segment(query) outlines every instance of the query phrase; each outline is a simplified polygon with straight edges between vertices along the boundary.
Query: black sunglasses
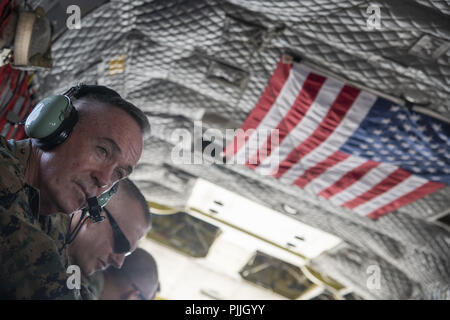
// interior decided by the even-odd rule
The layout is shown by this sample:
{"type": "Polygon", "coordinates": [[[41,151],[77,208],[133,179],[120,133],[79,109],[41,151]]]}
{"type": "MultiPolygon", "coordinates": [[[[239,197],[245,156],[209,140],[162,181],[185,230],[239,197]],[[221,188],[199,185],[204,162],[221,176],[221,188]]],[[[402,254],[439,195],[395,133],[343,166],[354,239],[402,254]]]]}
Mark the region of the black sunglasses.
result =
{"type": "Polygon", "coordinates": [[[114,252],[117,254],[129,253],[131,248],[130,244],[128,240],[125,236],[116,222],[108,210],[104,207],[103,208],[107,216],[113,231],[114,243],[114,252]]]}

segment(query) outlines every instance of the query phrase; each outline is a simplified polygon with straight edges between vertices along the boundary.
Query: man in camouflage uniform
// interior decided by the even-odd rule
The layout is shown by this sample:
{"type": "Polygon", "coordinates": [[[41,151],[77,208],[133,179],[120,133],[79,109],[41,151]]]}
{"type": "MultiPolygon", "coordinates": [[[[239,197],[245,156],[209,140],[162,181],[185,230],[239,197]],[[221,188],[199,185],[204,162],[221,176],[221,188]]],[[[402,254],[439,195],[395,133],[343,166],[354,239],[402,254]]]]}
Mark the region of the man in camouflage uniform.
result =
{"type": "Polygon", "coordinates": [[[57,243],[42,231],[39,222],[39,191],[31,186],[25,183],[25,168],[30,155],[31,145],[30,140],[8,143],[4,137],[0,136],[0,237],[1,241],[0,256],[0,299],[33,299],[48,298],[75,299],[79,297],[79,293],[68,289],[66,285],[67,275],[60,256],[57,250],[57,243]]]}
{"type": "Polygon", "coordinates": [[[69,213],[86,206],[86,199],[93,196],[98,196],[110,188],[115,182],[131,173],[142,153],[143,137],[149,130],[148,120],[140,110],[124,100],[114,91],[102,86],[83,86],[74,97],[74,107],[78,110],[79,120],[67,140],[52,150],[46,151],[39,148],[30,140],[16,141],[6,141],[5,137],[0,137],[0,299],[78,299],[76,291],[68,288],[67,283],[68,275],[58,249],[60,244],[52,239],[41,226],[50,215],[56,212],[69,213]]]}
{"type": "MultiPolygon", "coordinates": [[[[120,180],[117,192],[109,201],[102,213],[107,218],[99,224],[89,220],[81,224],[79,220],[83,219],[80,211],[74,213],[70,229],[73,236],[66,246],[61,246],[61,255],[66,262],[66,268],[71,264],[75,264],[79,266],[82,272],[81,281],[81,294],[84,299],[97,299],[98,295],[95,291],[94,278],[90,277],[94,272],[104,270],[111,265],[116,268],[121,267],[126,255],[135,250],[138,240],[144,236],[151,226],[151,216],[147,202],[144,196],[130,179],[120,180]],[[125,242],[125,245],[120,245],[119,242],[125,242]],[[121,251],[117,248],[124,247],[121,251]],[[79,232],[75,231],[79,226],[79,232]]],[[[57,241],[61,243],[66,240],[60,237],[67,234],[69,228],[67,215],[58,214],[51,217],[47,233],[57,241]]]]}

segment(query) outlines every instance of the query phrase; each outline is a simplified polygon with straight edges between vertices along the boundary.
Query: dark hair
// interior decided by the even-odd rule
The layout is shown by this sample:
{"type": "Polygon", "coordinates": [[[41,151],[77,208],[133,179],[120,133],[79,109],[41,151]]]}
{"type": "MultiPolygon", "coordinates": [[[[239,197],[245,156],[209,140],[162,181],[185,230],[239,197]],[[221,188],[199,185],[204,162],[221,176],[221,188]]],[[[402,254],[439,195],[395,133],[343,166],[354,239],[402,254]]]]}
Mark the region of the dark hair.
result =
{"type": "Polygon", "coordinates": [[[129,114],[138,124],[145,139],[150,133],[150,125],[148,120],[145,114],[137,107],[131,103],[122,98],[116,91],[105,86],[97,85],[88,85],[82,84],[73,92],[72,97],[76,99],[87,98],[95,100],[99,102],[113,106],[121,109],[129,114]]]}
{"type": "Polygon", "coordinates": [[[148,203],[145,197],[135,184],[128,178],[124,178],[126,179],[121,180],[119,184],[119,188],[124,191],[127,195],[137,200],[141,206],[144,212],[145,217],[147,224],[148,227],[151,227],[152,223],[152,217],[151,213],[149,209],[148,203]]]}
{"type": "Polygon", "coordinates": [[[119,269],[111,267],[106,270],[106,273],[110,275],[110,279],[116,282],[117,284],[125,286],[132,284],[137,285],[146,294],[148,294],[148,298],[154,299],[156,293],[160,291],[160,287],[157,264],[153,256],[145,250],[141,248],[137,248],[132,254],[126,257],[121,268],[119,269]]]}

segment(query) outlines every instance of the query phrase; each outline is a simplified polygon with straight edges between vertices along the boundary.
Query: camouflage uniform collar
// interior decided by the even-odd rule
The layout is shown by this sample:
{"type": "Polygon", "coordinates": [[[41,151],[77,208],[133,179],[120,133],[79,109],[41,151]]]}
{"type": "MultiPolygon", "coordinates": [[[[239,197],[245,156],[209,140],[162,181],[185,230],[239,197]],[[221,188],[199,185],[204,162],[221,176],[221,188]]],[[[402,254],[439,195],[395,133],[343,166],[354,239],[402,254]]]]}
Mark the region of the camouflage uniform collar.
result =
{"type": "MultiPolygon", "coordinates": [[[[8,140],[9,147],[12,155],[13,155],[21,165],[17,167],[21,172],[23,179],[25,179],[25,175],[27,168],[32,149],[32,139],[25,139],[23,140],[8,140]]],[[[39,219],[39,205],[40,203],[39,190],[28,184],[24,181],[21,188],[25,187],[27,190],[28,198],[31,211],[32,211],[33,217],[32,219],[39,219]]]]}
{"type": "Polygon", "coordinates": [[[28,161],[31,153],[32,147],[31,139],[23,139],[25,140],[14,141],[14,146],[12,149],[12,153],[19,161],[22,165],[23,171],[22,173],[24,177],[28,166],[28,161]]]}

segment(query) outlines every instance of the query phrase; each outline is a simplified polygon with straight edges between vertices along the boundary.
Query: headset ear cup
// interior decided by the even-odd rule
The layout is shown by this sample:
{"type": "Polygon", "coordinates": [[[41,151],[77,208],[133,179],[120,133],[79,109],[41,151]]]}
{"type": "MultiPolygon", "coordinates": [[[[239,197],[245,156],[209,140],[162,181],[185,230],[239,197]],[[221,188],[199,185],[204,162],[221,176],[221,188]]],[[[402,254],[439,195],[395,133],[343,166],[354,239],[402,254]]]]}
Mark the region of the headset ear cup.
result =
{"type": "Polygon", "coordinates": [[[35,145],[43,150],[47,151],[52,149],[56,147],[65,141],[69,136],[78,120],[78,114],[77,109],[73,108],[70,112],[69,117],[64,120],[59,127],[54,133],[47,137],[39,139],[34,139],[35,145]]]}
{"type": "Polygon", "coordinates": [[[27,118],[25,125],[25,130],[28,136],[33,139],[35,145],[44,150],[49,150],[57,146],[66,140],[70,134],[78,120],[78,112],[73,106],[68,96],[60,95],[49,97],[39,102],[27,118]]]}

